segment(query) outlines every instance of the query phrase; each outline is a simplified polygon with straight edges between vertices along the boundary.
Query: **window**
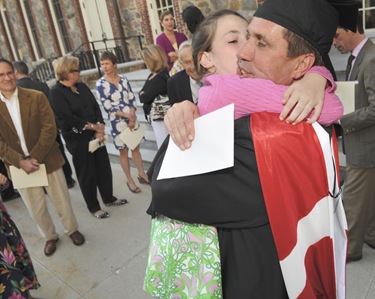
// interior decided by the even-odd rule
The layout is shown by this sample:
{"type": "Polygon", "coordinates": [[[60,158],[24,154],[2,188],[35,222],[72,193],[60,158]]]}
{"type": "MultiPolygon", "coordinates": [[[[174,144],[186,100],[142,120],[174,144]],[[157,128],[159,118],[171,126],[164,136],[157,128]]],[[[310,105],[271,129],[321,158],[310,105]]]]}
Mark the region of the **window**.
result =
{"type": "Polygon", "coordinates": [[[9,35],[10,35],[11,39],[10,43],[13,51],[13,54],[18,61],[19,59],[19,53],[15,50],[18,49],[17,40],[16,42],[15,34],[11,25],[12,24],[7,10],[5,9],[4,8],[2,12],[5,18],[5,20],[9,35]]]}
{"type": "MultiPolygon", "coordinates": [[[[159,20],[159,17],[162,12],[167,10],[171,11],[173,15],[175,15],[174,12],[172,0],[155,0],[157,15],[158,16],[157,20],[159,20]]],[[[175,25],[176,27],[176,24],[175,25]]]]}
{"type": "Polygon", "coordinates": [[[59,29],[62,40],[64,45],[65,51],[65,52],[69,53],[72,49],[69,41],[69,37],[67,31],[64,20],[59,3],[59,0],[53,0],[53,7],[55,14],[56,19],[59,29]]]}
{"type": "Polygon", "coordinates": [[[30,28],[31,33],[37,52],[37,54],[39,58],[43,57],[41,47],[37,33],[36,28],[33,17],[28,0],[24,0],[23,2],[28,21],[30,28]]]}
{"type": "Polygon", "coordinates": [[[371,29],[375,29],[375,0],[362,0],[362,8],[359,10],[363,12],[363,19],[364,29],[367,30],[371,29]]]}

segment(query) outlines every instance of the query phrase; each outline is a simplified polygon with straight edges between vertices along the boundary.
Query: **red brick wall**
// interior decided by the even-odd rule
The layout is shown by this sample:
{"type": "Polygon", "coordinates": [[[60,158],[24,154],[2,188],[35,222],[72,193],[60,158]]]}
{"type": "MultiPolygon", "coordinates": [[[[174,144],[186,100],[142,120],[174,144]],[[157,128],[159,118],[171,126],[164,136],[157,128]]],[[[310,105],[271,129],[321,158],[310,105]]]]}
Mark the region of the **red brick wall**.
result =
{"type": "Polygon", "coordinates": [[[180,8],[180,2],[178,1],[174,1],[173,6],[174,11],[175,15],[174,15],[176,26],[177,31],[180,32],[184,32],[185,28],[184,26],[184,22],[182,18],[182,12],[180,8]]]}
{"type": "MultiPolygon", "coordinates": [[[[74,0],[76,1],[72,1],[72,4],[75,9],[76,15],[76,21],[80,31],[81,40],[81,45],[82,43],[86,43],[89,41],[84,23],[84,21],[80,4],[79,5],[79,0],[74,0]]],[[[73,47],[72,51],[73,50],[79,46],[80,44],[75,44],[73,40],[69,39],[71,40],[71,44],[73,47]]],[[[89,49],[89,45],[85,45],[85,48],[89,49]]],[[[68,22],[66,22],[66,26],[68,27],[68,22]]]]}
{"type": "Polygon", "coordinates": [[[112,30],[114,37],[115,38],[119,38],[121,37],[121,33],[119,28],[118,26],[118,22],[116,22],[116,13],[114,5],[113,0],[108,0],[106,1],[108,12],[110,17],[110,21],[112,30]]]}
{"type": "Polygon", "coordinates": [[[149,16],[147,6],[147,1],[145,0],[136,0],[136,4],[139,10],[140,16],[142,34],[144,35],[144,41],[145,45],[152,44],[154,43],[154,41],[150,22],[149,21],[149,16]]]}

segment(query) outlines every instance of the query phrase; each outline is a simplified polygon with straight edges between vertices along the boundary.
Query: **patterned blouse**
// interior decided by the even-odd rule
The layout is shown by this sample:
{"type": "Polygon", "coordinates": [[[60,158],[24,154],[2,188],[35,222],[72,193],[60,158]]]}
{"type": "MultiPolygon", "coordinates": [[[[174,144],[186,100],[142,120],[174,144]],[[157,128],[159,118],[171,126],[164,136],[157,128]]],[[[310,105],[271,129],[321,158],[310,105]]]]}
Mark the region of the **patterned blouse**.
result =
{"type": "Polygon", "coordinates": [[[117,88],[115,84],[109,82],[103,77],[99,79],[96,83],[96,90],[104,109],[108,114],[108,120],[110,121],[111,129],[111,134],[114,140],[115,145],[117,149],[124,148],[125,146],[118,136],[121,132],[127,128],[128,119],[115,115],[117,110],[119,110],[125,113],[130,113],[130,108],[135,106],[135,97],[128,80],[125,76],[119,74],[120,78],[117,88]]]}

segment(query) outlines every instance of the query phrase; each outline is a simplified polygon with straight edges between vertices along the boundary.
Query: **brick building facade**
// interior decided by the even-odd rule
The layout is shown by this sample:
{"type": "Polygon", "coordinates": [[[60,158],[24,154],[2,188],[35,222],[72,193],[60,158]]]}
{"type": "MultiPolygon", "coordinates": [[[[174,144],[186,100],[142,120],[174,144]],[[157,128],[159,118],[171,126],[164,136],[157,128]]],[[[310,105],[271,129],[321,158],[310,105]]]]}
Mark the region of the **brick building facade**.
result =
{"type": "Polygon", "coordinates": [[[174,11],[176,23],[176,30],[188,33],[181,16],[181,12],[186,6],[194,5],[200,8],[205,15],[217,10],[224,8],[232,9],[240,12],[246,17],[250,17],[257,7],[257,0],[221,0],[205,1],[201,0],[193,1],[182,0],[176,1],[168,0],[163,2],[156,0],[0,0],[0,55],[10,60],[24,60],[32,68],[48,59],[58,57],[74,51],[88,51],[93,49],[91,43],[94,38],[106,40],[102,45],[96,44],[95,49],[104,48],[111,39],[115,39],[115,46],[122,49],[129,60],[139,59],[140,41],[143,46],[154,42],[154,38],[160,31],[160,25],[156,19],[162,4],[166,3],[174,11]]]}

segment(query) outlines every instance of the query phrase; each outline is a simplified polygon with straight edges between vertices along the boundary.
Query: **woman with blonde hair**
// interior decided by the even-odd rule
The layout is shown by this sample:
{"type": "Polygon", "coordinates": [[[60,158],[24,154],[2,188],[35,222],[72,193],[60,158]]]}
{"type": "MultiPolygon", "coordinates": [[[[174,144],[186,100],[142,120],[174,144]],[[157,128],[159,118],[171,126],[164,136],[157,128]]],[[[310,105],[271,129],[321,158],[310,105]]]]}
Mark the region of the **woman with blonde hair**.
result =
{"type": "MultiPolygon", "coordinates": [[[[120,151],[120,163],[127,179],[127,185],[130,191],[134,193],[141,192],[140,188],[136,185],[131,175],[128,154],[129,150],[125,143],[121,140],[120,135],[127,127],[133,130],[137,121],[135,103],[135,98],[129,82],[125,76],[117,74],[117,58],[112,52],[106,51],[101,55],[100,59],[102,70],[105,75],[96,82],[96,89],[104,109],[108,114],[108,118],[111,125],[111,132],[116,149],[120,151]]],[[[142,184],[148,184],[148,178],[144,170],[139,145],[132,151],[132,158],[138,170],[138,181],[142,184]]]]}
{"type": "Polygon", "coordinates": [[[151,72],[139,94],[140,100],[143,104],[143,108],[145,112],[146,119],[149,117],[155,136],[158,148],[159,148],[168,134],[168,132],[163,120],[166,112],[170,106],[169,100],[167,96],[167,81],[169,76],[166,57],[162,49],[156,45],[148,45],[141,51],[141,56],[150,72],[151,72]]]}
{"type": "Polygon", "coordinates": [[[53,65],[56,78],[58,82],[51,90],[49,96],[50,103],[54,111],[57,123],[61,131],[68,150],[71,154],[78,181],[81,188],[84,199],[90,212],[94,216],[99,219],[108,218],[110,214],[101,209],[97,196],[97,187],[105,206],[117,206],[127,204],[127,199],[119,199],[113,196],[113,188],[112,173],[108,154],[104,142],[104,121],[98,104],[93,94],[90,89],[86,84],[79,82],[80,76],[79,62],[78,58],[71,56],[66,56],[53,61],[53,65]],[[93,152],[89,152],[89,142],[96,138],[102,146],[97,149],[93,152]]]}

